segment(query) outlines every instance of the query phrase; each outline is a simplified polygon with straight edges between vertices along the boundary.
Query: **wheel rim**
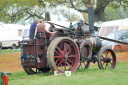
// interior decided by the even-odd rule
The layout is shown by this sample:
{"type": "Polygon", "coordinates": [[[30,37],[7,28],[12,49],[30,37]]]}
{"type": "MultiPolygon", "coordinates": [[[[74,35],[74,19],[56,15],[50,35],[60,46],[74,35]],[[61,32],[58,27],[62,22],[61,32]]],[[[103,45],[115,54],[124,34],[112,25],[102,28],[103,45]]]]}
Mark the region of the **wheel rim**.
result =
{"type": "Polygon", "coordinates": [[[102,53],[101,60],[101,67],[104,69],[114,69],[116,64],[116,57],[113,51],[108,49],[109,50],[107,50],[102,53]]]}
{"type": "Polygon", "coordinates": [[[73,71],[74,67],[78,66],[77,65],[76,61],[78,61],[79,60],[77,56],[79,56],[78,50],[77,49],[75,45],[73,45],[75,44],[68,40],[61,40],[63,41],[59,42],[55,49],[54,55],[54,59],[57,69],[61,72],[68,71],[70,71],[68,70],[73,71]]]}
{"type": "Polygon", "coordinates": [[[50,43],[50,44],[47,51],[47,59],[49,66],[52,71],[57,70],[59,72],[64,73],[65,71],[69,71],[73,72],[77,69],[79,62],[79,55],[80,57],[79,52],[79,50],[77,45],[71,38],[67,37],[59,37],[55,39],[50,43]]]}

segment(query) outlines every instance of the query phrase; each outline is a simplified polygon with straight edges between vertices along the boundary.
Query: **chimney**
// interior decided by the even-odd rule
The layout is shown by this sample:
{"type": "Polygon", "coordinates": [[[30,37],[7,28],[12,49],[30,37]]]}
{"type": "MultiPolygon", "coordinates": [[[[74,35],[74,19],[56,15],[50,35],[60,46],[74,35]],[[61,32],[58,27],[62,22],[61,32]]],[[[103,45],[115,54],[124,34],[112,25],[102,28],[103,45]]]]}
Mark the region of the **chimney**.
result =
{"type": "Polygon", "coordinates": [[[94,5],[87,5],[88,14],[89,26],[90,34],[93,34],[94,36],[94,7],[93,9],[94,5]]]}

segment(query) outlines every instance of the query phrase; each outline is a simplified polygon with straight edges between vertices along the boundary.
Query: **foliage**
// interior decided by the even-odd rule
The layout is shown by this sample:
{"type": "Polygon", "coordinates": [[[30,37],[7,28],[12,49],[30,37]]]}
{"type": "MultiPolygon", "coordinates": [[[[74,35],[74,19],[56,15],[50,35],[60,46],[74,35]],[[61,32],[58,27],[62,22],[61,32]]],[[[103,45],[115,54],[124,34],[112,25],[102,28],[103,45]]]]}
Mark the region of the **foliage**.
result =
{"type": "MultiPolygon", "coordinates": [[[[106,8],[107,7],[111,7],[113,9],[117,9],[122,11],[119,13],[118,12],[119,16],[120,17],[117,17],[113,16],[116,18],[112,18],[115,19],[120,19],[122,16],[122,18],[126,18],[128,16],[123,16],[123,12],[122,9],[118,9],[121,8],[123,8],[124,12],[126,10],[128,5],[128,1],[126,0],[94,0],[96,1],[94,5],[94,9],[95,7],[94,12],[94,17],[95,15],[94,19],[95,17],[94,21],[105,21],[105,19],[106,18],[106,20],[113,20],[111,19],[107,19],[106,17],[108,17],[109,16],[105,16],[109,13],[105,13],[107,14],[105,15],[104,16],[104,11],[106,8]]],[[[92,0],[56,0],[58,2],[53,3],[55,2],[51,2],[55,5],[53,6],[57,6],[59,4],[67,5],[68,7],[73,8],[78,11],[83,13],[87,13],[87,4],[88,4],[90,3],[88,2],[92,0]]],[[[111,11],[109,10],[106,11],[108,12],[112,12],[108,15],[110,16],[113,11],[116,15],[117,11],[114,12],[112,9],[111,11]]]]}
{"type": "Polygon", "coordinates": [[[120,19],[128,18],[128,14],[127,16],[128,12],[127,10],[128,8],[128,7],[125,6],[125,7],[117,5],[115,6],[116,5],[111,6],[113,5],[111,4],[107,6],[105,10],[105,17],[106,21],[108,21],[120,19]]]}
{"type": "Polygon", "coordinates": [[[44,2],[40,3],[41,0],[2,0],[2,2],[0,2],[1,3],[0,6],[0,15],[1,13],[0,18],[0,20],[8,23],[9,22],[16,22],[22,19],[23,17],[24,19],[25,20],[31,18],[29,17],[33,17],[36,18],[34,17],[42,18],[41,16],[44,10],[40,9],[43,7],[44,7],[46,6],[42,3],[44,2]]]}
{"type": "MultiPolygon", "coordinates": [[[[49,8],[54,8],[58,6],[59,5],[63,5],[76,10],[83,13],[87,13],[87,3],[88,5],[90,0],[0,0],[0,21],[6,22],[9,23],[16,23],[21,21],[22,20],[26,20],[30,19],[30,21],[31,21],[36,18],[45,18],[41,16],[46,12],[44,11],[50,11],[52,10],[47,10],[46,7],[49,8]]],[[[121,7],[119,6],[123,7],[123,10],[126,10],[128,5],[128,1],[126,0],[115,0],[117,1],[113,0],[95,0],[96,2],[94,7],[95,9],[94,8],[95,21],[105,21],[105,17],[104,12],[105,8],[109,5],[109,7],[116,8],[114,9],[121,7]]],[[[65,17],[66,15],[67,17],[66,18],[71,20],[74,17],[69,16],[65,13],[64,12],[65,11],[62,11],[61,14],[63,14],[63,12],[65,17]]],[[[22,22],[25,23],[27,22],[22,22]]],[[[108,18],[107,20],[109,20],[108,18]]]]}
{"type": "MultiPolygon", "coordinates": [[[[28,19],[30,20],[30,24],[32,20],[33,22],[33,18],[40,19],[38,18],[43,18],[45,20],[43,16],[41,15],[45,15],[43,14],[47,11],[54,13],[54,15],[60,16],[59,17],[58,19],[60,19],[62,15],[63,16],[66,17],[68,19],[73,16],[70,16],[74,14],[69,14],[69,8],[68,10],[66,9],[65,10],[63,5],[63,10],[62,8],[61,10],[62,6],[58,9],[57,7],[57,9],[53,9],[53,6],[56,7],[52,4],[56,4],[56,0],[32,0],[33,1],[29,0],[15,0],[11,2],[9,1],[11,0],[7,0],[0,3],[4,4],[2,5],[0,5],[1,6],[0,15],[1,13],[0,21],[2,21],[8,23],[16,23],[22,21],[24,22],[21,24],[25,24],[28,19]],[[4,5],[5,4],[5,7],[4,5]]],[[[77,15],[76,17],[78,17],[77,15]]],[[[27,23],[29,23],[28,21],[27,23]]],[[[66,8],[66,5],[65,7],[66,8]]]]}
{"type": "Polygon", "coordinates": [[[109,7],[111,7],[115,9],[122,7],[125,9],[123,10],[126,10],[128,6],[128,0],[116,0],[118,1],[114,1],[109,4],[109,7]]]}
{"type": "MultiPolygon", "coordinates": [[[[58,2],[57,6],[59,4],[68,5],[68,7],[73,8],[78,11],[83,13],[87,13],[87,5],[91,3],[88,3],[91,1],[89,0],[55,0],[58,1],[57,4],[58,2]]],[[[95,5],[94,14],[95,15],[94,19],[95,17],[94,21],[100,21],[98,20],[103,21],[105,20],[104,15],[104,10],[108,4],[112,1],[114,0],[96,0],[96,3],[93,5],[95,5]]]]}

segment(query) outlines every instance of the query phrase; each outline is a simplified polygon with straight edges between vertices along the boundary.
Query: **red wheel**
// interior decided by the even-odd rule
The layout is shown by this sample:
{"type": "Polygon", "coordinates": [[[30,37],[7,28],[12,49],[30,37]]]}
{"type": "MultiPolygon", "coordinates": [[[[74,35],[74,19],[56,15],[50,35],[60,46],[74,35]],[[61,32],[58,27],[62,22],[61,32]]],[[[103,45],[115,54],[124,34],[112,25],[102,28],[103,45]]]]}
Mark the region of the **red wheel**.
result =
{"type": "Polygon", "coordinates": [[[105,47],[101,49],[98,55],[98,65],[100,69],[114,69],[116,65],[116,57],[115,53],[112,49],[108,47],[105,47]]]}
{"type": "Polygon", "coordinates": [[[76,70],[79,63],[79,58],[80,54],[79,56],[79,51],[77,46],[75,42],[70,38],[66,37],[58,37],[60,38],[56,38],[53,42],[51,42],[48,48],[47,54],[47,58],[50,69],[53,71],[56,69],[58,72],[64,73],[65,71],[69,71],[74,72],[76,70]]]}

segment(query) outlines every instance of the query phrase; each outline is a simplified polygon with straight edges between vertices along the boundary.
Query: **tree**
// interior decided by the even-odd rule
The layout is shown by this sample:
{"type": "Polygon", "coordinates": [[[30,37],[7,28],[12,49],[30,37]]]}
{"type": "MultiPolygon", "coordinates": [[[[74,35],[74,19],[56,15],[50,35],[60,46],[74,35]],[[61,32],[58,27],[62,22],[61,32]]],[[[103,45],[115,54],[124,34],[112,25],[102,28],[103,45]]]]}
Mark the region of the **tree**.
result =
{"type": "MultiPolygon", "coordinates": [[[[126,9],[128,5],[128,1],[126,0],[95,0],[94,15],[94,21],[105,21],[105,18],[104,11],[108,5],[112,7],[113,8],[119,8],[121,6],[125,8],[126,9]]],[[[90,0],[55,0],[54,2],[50,2],[54,5],[52,6],[57,6],[59,4],[64,4],[65,6],[65,4],[72,8],[74,8],[74,9],[79,11],[80,12],[87,13],[87,5],[89,1],[92,1],[90,0]]]]}
{"type": "Polygon", "coordinates": [[[128,13],[128,9],[127,11],[128,7],[124,6],[126,5],[122,6],[121,7],[121,4],[119,8],[118,5],[114,5],[110,4],[106,7],[105,12],[105,20],[108,21],[120,19],[128,18],[128,14],[127,16],[128,13]],[[111,16],[110,17],[110,15],[111,15],[111,16]]]}
{"type": "Polygon", "coordinates": [[[19,21],[24,18],[24,20],[26,20],[32,17],[34,18],[38,17],[36,18],[44,18],[41,16],[44,12],[44,9],[41,8],[45,7],[45,3],[44,5],[42,0],[2,0],[1,4],[2,3],[1,5],[0,3],[0,20],[8,23],[9,22],[11,23],[19,21]]]}
{"type": "MultiPolygon", "coordinates": [[[[1,0],[0,3],[3,3],[1,4],[0,5],[0,21],[9,22],[15,22],[15,23],[23,19],[23,20],[27,20],[33,18],[45,18],[41,16],[46,12],[45,10],[45,7],[52,7],[54,8],[59,5],[65,5],[69,7],[69,8],[73,8],[78,11],[83,13],[87,13],[87,3],[88,5],[87,1],[92,1],[90,0],[1,0]]],[[[94,8],[94,19],[95,17],[94,21],[105,21],[105,16],[104,11],[108,5],[109,6],[110,6],[114,8],[124,7],[124,10],[126,10],[128,5],[128,1],[126,0],[95,0],[96,2],[94,8]]],[[[66,14],[67,13],[63,14],[65,17],[66,15],[69,20],[71,17],[72,16],[67,16],[68,15],[66,14]]],[[[61,15],[63,13],[62,11],[61,15]]]]}
{"type": "MultiPolygon", "coordinates": [[[[49,20],[48,17],[48,16],[50,15],[47,16],[45,15],[45,18],[42,15],[45,13],[48,14],[50,14],[48,12],[48,11],[51,12],[52,10],[52,6],[53,8],[56,7],[52,4],[53,2],[53,0],[50,1],[50,0],[47,2],[47,0],[32,0],[34,1],[28,0],[12,0],[10,3],[10,0],[6,0],[6,1],[1,2],[6,5],[4,6],[5,5],[0,5],[1,7],[0,14],[3,14],[1,15],[0,16],[0,20],[5,22],[8,23],[16,23],[24,20],[24,22],[22,24],[26,23],[25,21],[26,21],[30,20],[30,24],[32,20],[33,22],[33,18],[43,18],[43,20],[49,20]],[[48,18],[47,19],[45,19],[46,17],[48,18]],[[47,3],[47,8],[46,6],[47,3]],[[47,9],[48,8],[50,9],[47,9]]],[[[56,15],[60,17],[58,19],[62,20],[61,17],[61,16],[65,16],[68,19],[72,18],[71,17],[69,13],[69,10],[66,10],[63,5],[63,9],[61,5],[61,10],[60,8],[56,10],[54,9],[52,13],[56,14],[56,15]],[[59,9],[59,13],[58,11],[59,9]]],[[[76,17],[73,18],[76,19],[76,17]]],[[[77,17],[78,19],[78,14],[77,17]]]]}
{"type": "MultiPolygon", "coordinates": [[[[87,13],[87,5],[89,1],[92,1],[90,0],[55,0],[54,2],[50,2],[54,5],[52,6],[57,6],[59,4],[67,5],[71,8],[73,8],[78,11],[83,13],[87,13]]],[[[115,1],[113,0],[96,0],[95,6],[94,13],[95,16],[93,17],[95,18],[94,21],[105,21],[104,11],[106,7],[110,2],[115,1]]]]}

